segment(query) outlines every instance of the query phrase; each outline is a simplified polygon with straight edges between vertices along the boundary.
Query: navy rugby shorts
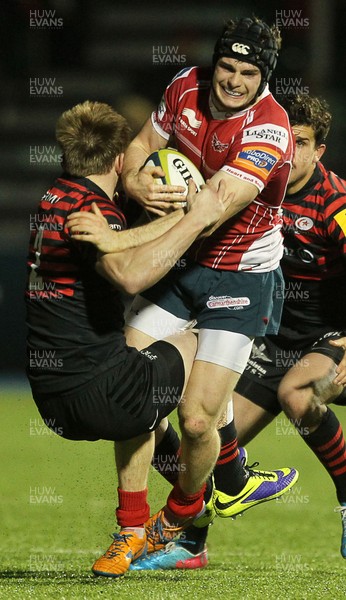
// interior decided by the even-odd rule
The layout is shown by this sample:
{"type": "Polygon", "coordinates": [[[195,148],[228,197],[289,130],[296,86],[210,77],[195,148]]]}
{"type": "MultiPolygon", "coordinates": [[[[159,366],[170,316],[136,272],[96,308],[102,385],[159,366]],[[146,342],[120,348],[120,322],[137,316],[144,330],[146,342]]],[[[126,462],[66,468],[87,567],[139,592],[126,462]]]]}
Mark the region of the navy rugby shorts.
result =
{"type": "Polygon", "coordinates": [[[277,333],[281,317],[283,300],[278,291],[282,289],[283,281],[280,267],[273,271],[262,273],[242,271],[235,271],[217,270],[195,263],[187,263],[185,269],[173,269],[153,287],[141,293],[142,297],[179,318],[187,321],[196,320],[198,329],[208,329],[226,331],[242,334],[251,337],[277,333]]]}

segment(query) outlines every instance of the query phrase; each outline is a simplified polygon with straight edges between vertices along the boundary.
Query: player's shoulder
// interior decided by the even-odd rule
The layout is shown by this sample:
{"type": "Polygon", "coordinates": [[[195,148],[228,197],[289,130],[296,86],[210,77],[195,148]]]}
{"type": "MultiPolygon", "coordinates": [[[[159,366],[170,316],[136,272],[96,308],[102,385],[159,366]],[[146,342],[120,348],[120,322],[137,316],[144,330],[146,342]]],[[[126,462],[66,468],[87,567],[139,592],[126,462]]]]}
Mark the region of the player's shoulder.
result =
{"type": "Polygon", "coordinates": [[[85,199],[83,207],[86,210],[90,210],[93,203],[95,202],[102,214],[106,219],[111,229],[120,231],[127,228],[127,224],[123,209],[122,203],[118,200],[118,196],[116,196],[114,201],[102,194],[98,194],[94,192],[89,192],[85,199]]]}
{"type": "Polygon", "coordinates": [[[191,88],[192,87],[200,88],[201,89],[210,87],[211,79],[211,69],[195,66],[187,67],[179,71],[173,78],[169,86],[169,87],[173,85],[176,86],[178,85],[191,88]]]}
{"type": "Polygon", "coordinates": [[[99,209],[112,228],[120,230],[126,228],[126,220],[122,208],[121,202],[117,202],[117,195],[114,200],[109,198],[103,190],[95,183],[89,179],[84,177],[75,178],[70,176],[65,180],[61,179],[60,186],[68,193],[67,197],[70,204],[68,211],[87,211],[91,210],[92,204],[96,203],[99,209]]]}
{"type": "Polygon", "coordinates": [[[62,177],[58,177],[52,184],[43,194],[40,200],[40,206],[44,209],[54,210],[56,208],[60,210],[69,210],[69,208],[79,202],[82,195],[81,190],[76,188],[67,178],[62,177]]]}
{"type": "Polygon", "coordinates": [[[62,200],[66,203],[68,203],[73,206],[74,205],[78,205],[83,202],[88,193],[88,190],[86,186],[83,182],[82,178],[73,177],[67,174],[63,174],[56,179],[50,191],[50,195],[53,195],[53,203],[54,201],[54,194],[56,194],[57,201],[62,200]]]}
{"type": "Polygon", "coordinates": [[[318,168],[320,172],[323,188],[326,192],[334,195],[338,195],[346,196],[346,180],[342,178],[332,171],[326,169],[324,165],[320,161],[318,164],[318,168]]]}
{"type": "Polygon", "coordinates": [[[258,108],[257,113],[258,118],[265,118],[265,120],[273,123],[274,124],[279,124],[289,130],[290,128],[289,118],[286,111],[283,107],[268,89],[267,89],[262,98],[258,104],[258,108]]]}

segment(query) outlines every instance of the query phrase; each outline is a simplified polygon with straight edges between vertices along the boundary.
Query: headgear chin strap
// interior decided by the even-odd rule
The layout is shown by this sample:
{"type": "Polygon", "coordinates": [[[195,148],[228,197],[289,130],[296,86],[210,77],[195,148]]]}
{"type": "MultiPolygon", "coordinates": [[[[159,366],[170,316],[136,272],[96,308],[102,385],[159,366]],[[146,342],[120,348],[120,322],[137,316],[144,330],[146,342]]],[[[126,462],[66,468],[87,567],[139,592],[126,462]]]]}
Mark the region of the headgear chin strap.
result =
{"type": "Polygon", "coordinates": [[[279,47],[278,43],[268,25],[262,21],[250,18],[242,18],[236,24],[232,32],[227,24],[220,37],[217,41],[215,45],[213,57],[213,66],[215,66],[220,57],[229,57],[258,66],[262,74],[261,83],[256,95],[260,95],[268,82],[276,65],[279,47]]]}

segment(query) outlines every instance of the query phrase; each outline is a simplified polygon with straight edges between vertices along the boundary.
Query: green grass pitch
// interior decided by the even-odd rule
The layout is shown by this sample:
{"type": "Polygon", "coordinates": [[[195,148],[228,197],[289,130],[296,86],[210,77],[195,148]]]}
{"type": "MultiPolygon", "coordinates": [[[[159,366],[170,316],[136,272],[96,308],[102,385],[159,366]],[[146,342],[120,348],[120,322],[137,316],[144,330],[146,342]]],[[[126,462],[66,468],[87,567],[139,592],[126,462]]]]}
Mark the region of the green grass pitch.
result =
{"type": "MultiPolygon", "coordinates": [[[[213,599],[233,600],[278,599],[342,599],[346,597],[346,563],[339,554],[341,525],[339,515],[332,511],[337,504],[332,482],[311,452],[281,415],[255,440],[248,446],[250,464],[255,460],[260,462],[260,468],[297,467],[301,476],[292,491],[281,499],[254,508],[235,520],[217,519],[211,528],[208,542],[210,565],[205,569],[195,571],[135,572],[116,580],[94,577],[90,570],[92,563],[110,544],[109,534],[115,530],[114,517],[116,482],[114,473],[112,444],[107,442],[86,443],[66,441],[51,433],[43,425],[27,388],[3,392],[0,402],[1,410],[1,564],[0,597],[9,600],[47,599],[66,600],[103,599],[136,600],[143,597],[150,600],[213,599]]],[[[150,474],[150,502],[153,513],[164,503],[169,487],[155,471],[150,474]]],[[[346,409],[336,408],[337,414],[346,427],[346,409]]]]}

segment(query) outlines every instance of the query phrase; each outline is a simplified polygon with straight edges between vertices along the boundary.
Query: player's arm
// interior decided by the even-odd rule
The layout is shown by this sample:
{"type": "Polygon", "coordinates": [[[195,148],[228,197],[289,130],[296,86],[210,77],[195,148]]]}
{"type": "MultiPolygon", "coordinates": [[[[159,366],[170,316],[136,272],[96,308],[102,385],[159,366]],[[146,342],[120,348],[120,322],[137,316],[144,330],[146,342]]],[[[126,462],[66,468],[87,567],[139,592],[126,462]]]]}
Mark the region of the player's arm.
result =
{"type": "Polygon", "coordinates": [[[205,232],[203,232],[202,236],[208,236],[212,233],[226,221],[238,213],[251,203],[257,196],[259,192],[258,188],[252,183],[245,182],[223,171],[217,171],[209,181],[215,186],[219,185],[221,179],[225,184],[226,192],[230,199],[228,208],[218,220],[205,232]]]}
{"type": "Polygon", "coordinates": [[[219,219],[228,206],[228,199],[223,181],[216,189],[212,184],[205,185],[199,193],[194,192],[194,184],[190,181],[188,198],[190,211],[164,235],[139,247],[120,252],[100,256],[96,266],[97,271],[112,283],[124,291],[132,295],[151,287],[168,272],[203,230],[219,219]]]}
{"type": "Polygon", "coordinates": [[[164,177],[165,173],[160,167],[143,167],[143,164],[151,153],[159,149],[166,147],[168,140],[159,134],[154,128],[149,118],[142,129],[130,144],[125,153],[124,163],[122,173],[122,182],[127,195],[138,202],[146,209],[155,214],[160,215],[166,214],[167,209],[171,209],[172,203],[181,201],[181,194],[186,190],[181,186],[162,185],[155,183],[155,177],[164,177]]]}
{"type": "Polygon", "coordinates": [[[161,218],[131,229],[120,231],[114,231],[110,228],[107,220],[103,215],[96,203],[92,203],[92,211],[84,211],[72,213],[67,217],[67,227],[70,235],[75,241],[89,242],[93,243],[101,253],[110,253],[119,252],[139,246],[145,243],[156,239],[165,233],[183,218],[184,214],[182,209],[177,210],[161,218]]]}

